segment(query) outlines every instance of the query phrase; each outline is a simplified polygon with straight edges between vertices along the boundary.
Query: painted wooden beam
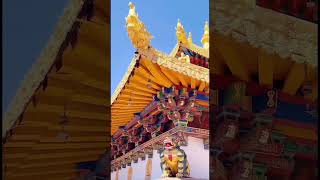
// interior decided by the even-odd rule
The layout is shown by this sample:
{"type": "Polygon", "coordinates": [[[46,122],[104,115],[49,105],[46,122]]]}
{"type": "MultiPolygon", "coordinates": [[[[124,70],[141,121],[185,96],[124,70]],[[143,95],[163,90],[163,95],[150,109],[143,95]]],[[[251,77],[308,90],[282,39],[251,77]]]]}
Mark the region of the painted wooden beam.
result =
{"type": "Polygon", "coordinates": [[[117,98],[123,100],[128,100],[132,99],[132,101],[137,100],[147,101],[151,101],[154,100],[150,97],[146,97],[135,95],[131,96],[133,95],[122,94],[117,98]]]}
{"type": "Polygon", "coordinates": [[[195,89],[196,87],[196,80],[193,78],[191,78],[191,88],[195,89]]]}
{"type": "Polygon", "coordinates": [[[158,84],[152,81],[147,82],[149,81],[138,75],[134,75],[134,76],[130,78],[130,82],[134,82],[132,83],[136,82],[142,84],[143,86],[148,88],[148,86],[149,86],[156,90],[160,90],[161,88],[158,84]]]}
{"type": "Polygon", "coordinates": [[[70,55],[66,51],[63,57],[67,59],[63,62],[63,66],[64,67],[60,68],[67,71],[67,73],[71,73],[72,75],[76,75],[79,79],[79,80],[83,78],[81,77],[84,77],[88,79],[92,79],[93,81],[97,81],[107,86],[107,82],[108,78],[107,75],[108,75],[106,70],[102,68],[96,67],[88,63],[80,62],[69,60],[68,59],[70,55]]]}
{"type": "Polygon", "coordinates": [[[134,115],[132,115],[136,112],[127,112],[129,113],[116,114],[111,117],[112,121],[112,125],[117,122],[119,121],[122,122],[124,120],[133,119],[134,117],[134,115]]]}
{"type": "Polygon", "coordinates": [[[65,78],[69,80],[78,81],[79,81],[83,84],[102,90],[106,92],[109,92],[108,86],[106,82],[108,81],[105,79],[103,79],[107,77],[100,77],[102,76],[106,76],[106,73],[100,74],[99,76],[99,73],[91,73],[85,69],[80,70],[75,68],[71,63],[69,66],[66,65],[61,68],[60,73],[65,74],[65,78]]]}
{"type": "MultiPolygon", "coordinates": [[[[38,145],[34,146],[35,143],[30,141],[31,142],[19,141],[14,141],[16,142],[12,142],[6,143],[4,147],[7,148],[24,148],[22,147],[31,148],[37,150],[42,150],[69,149],[79,149],[98,148],[105,148],[106,146],[107,145],[103,142],[80,142],[72,143],[74,142],[60,143],[38,143],[36,144],[38,145]]],[[[8,150],[8,153],[10,153],[10,150],[8,150]]]]}
{"type": "Polygon", "coordinates": [[[143,86],[141,86],[141,84],[134,83],[130,83],[126,85],[126,89],[127,88],[131,90],[138,90],[147,92],[152,94],[156,94],[158,92],[152,88],[148,88],[143,86]]]}
{"type": "Polygon", "coordinates": [[[72,92],[77,94],[90,95],[100,97],[107,98],[106,91],[83,84],[77,80],[72,80],[67,78],[68,75],[54,74],[50,75],[49,74],[48,86],[46,90],[45,91],[51,95],[54,95],[54,93],[63,95],[69,92],[72,92]],[[52,88],[53,90],[49,89],[52,88]]]}
{"type": "Polygon", "coordinates": [[[200,85],[198,90],[201,92],[203,91],[206,86],[206,82],[202,81],[200,85]]]}
{"type": "MultiPolygon", "coordinates": [[[[142,100],[137,101],[131,102],[134,104],[140,104],[144,105],[150,103],[150,101],[142,100]]],[[[127,100],[123,100],[119,99],[118,101],[117,99],[117,102],[113,104],[114,106],[118,104],[121,105],[119,104],[123,105],[123,104],[127,105],[128,103],[128,101],[127,100]]],[[[127,93],[131,94],[131,92],[127,92],[126,94],[129,94],[127,93]]],[[[148,97],[153,97],[149,95],[150,96],[145,96],[148,97]]]]}
{"type": "Polygon", "coordinates": [[[305,68],[304,64],[302,64],[294,63],[285,81],[284,86],[282,90],[283,92],[291,95],[295,95],[297,91],[300,87],[305,79],[305,68]]]}
{"type": "Polygon", "coordinates": [[[178,73],[176,73],[175,76],[179,79],[181,83],[184,87],[188,87],[189,85],[188,79],[183,75],[178,73]]]}
{"type": "MultiPolygon", "coordinates": [[[[84,118],[102,120],[106,120],[106,115],[107,111],[103,112],[92,112],[85,108],[87,108],[88,107],[84,107],[84,109],[79,109],[81,108],[75,109],[67,109],[68,115],[68,117],[73,117],[84,118]]],[[[42,104],[34,108],[28,108],[27,110],[30,112],[41,112],[56,113],[60,113],[60,114],[64,112],[64,107],[60,105],[54,105],[42,104]]]]}
{"type": "MultiPolygon", "coordinates": [[[[26,141],[47,142],[63,142],[65,141],[59,138],[58,139],[58,134],[62,132],[61,127],[60,129],[46,128],[42,128],[41,133],[39,128],[33,128],[29,127],[27,128],[21,129],[17,129],[15,134],[14,135],[10,137],[9,141],[26,141]],[[35,133],[33,132],[35,131],[39,131],[39,132],[35,133]]],[[[72,142],[91,141],[95,142],[102,141],[106,141],[107,138],[106,133],[108,133],[108,128],[105,128],[105,131],[67,131],[65,132],[69,134],[68,142],[72,142]]]]}
{"type": "MultiPolygon", "coordinates": [[[[88,126],[86,126],[75,124],[70,125],[65,127],[65,130],[68,132],[101,132],[105,132],[106,131],[106,127],[103,127],[107,125],[107,120],[104,126],[86,125],[88,126]]],[[[48,130],[59,131],[61,130],[61,124],[60,126],[57,122],[56,124],[51,123],[47,123],[46,126],[48,130]]],[[[22,125],[20,126],[28,128],[35,127],[41,128],[39,127],[44,127],[44,123],[39,125],[40,124],[32,123],[34,124],[28,123],[30,124],[22,125]]]]}
{"type": "MultiPolygon", "coordinates": [[[[139,102],[133,101],[129,104],[131,105],[128,104],[129,101],[125,102],[117,103],[118,107],[119,106],[127,108],[126,107],[132,105],[137,105],[146,106],[150,103],[139,102]]],[[[128,109],[126,110],[132,110],[130,109],[132,108],[128,109]]],[[[113,111],[112,113],[114,113],[113,111]]]]}
{"type": "Polygon", "coordinates": [[[106,73],[108,70],[108,66],[109,66],[106,60],[108,55],[106,54],[106,50],[100,50],[101,47],[96,47],[82,41],[79,41],[77,44],[76,48],[72,50],[72,54],[69,55],[70,60],[75,61],[81,61],[79,62],[87,61],[86,63],[89,63],[95,67],[97,67],[105,69],[106,73]],[[88,61],[86,60],[90,59],[90,61],[88,61]]]}
{"type": "Polygon", "coordinates": [[[248,71],[242,63],[246,60],[245,59],[244,55],[240,53],[239,47],[235,42],[228,37],[217,34],[215,34],[215,41],[214,46],[216,46],[229,68],[233,74],[242,80],[246,81],[250,80],[248,71]]]}
{"type": "Polygon", "coordinates": [[[153,81],[153,82],[157,82],[157,79],[152,75],[148,69],[143,66],[140,66],[136,68],[134,72],[136,73],[134,74],[138,74],[147,79],[149,79],[153,81]]]}
{"type": "Polygon", "coordinates": [[[75,158],[73,157],[69,157],[59,158],[54,161],[48,161],[47,159],[43,159],[35,160],[31,162],[28,162],[24,164],[19,163],[11,161],[6,162],[6,166],[7,164],[8,168],[15,167],[31,168],[32,167],[42,167],[56,165],[70,164],[74,164],[79,162],[88,161],[93,161],[98,159],[100,157],[97,155],[89,155],[87,156],[75,158]]]}
{"type": "Polygon", "coordinates": [[[51,171],[60,172],[58,171],[67,172],[73,172],[75,171],[74,166],[75,168],[75,164],[64,164],[60,165],[55,165],[39,167],[21,167],[21,166],[17,168],[12,168],[7,171],[8,174],[11,174],[11,176],[15,176],[15,174],[21,175],[32,174],[36,175],[39,171],[39,174],[42,174],[46,172],[53,172],[51,171]]]}
{"type": "MultiPolygon", "coordinates": [[[[127,89],[123,89],[121,93],[130,93],[136,95],[144,96],[148,97],[152,97],[152,93],[147,92],[138,90],[127,89]]],[[[117,102],[119,101],[118,99],[117,102]]]]}
{"type": "Polygon", "coordinates": [[[167,68],[160,66],[161,71],[165,74],[168,79],[175,85],[179,85],[180,83],[178,78],[177,78],[173,75],[174,73],[167,68]]]}
{"type": "Polygon", "coordinates": [[[60,170],[56,170],[42,171],[26,173],[16,173],[8,174],[9,177],[7,178],[24,178],[22,179],[28,178],[32,179],[39,178],[43,178],[47,179],[51,178],[55,179],[55,178],[59,179],[67,176],[67,174],[75,174],[76,172],[76,170],[74,169],[62,169],[60,170]]]}
{"type": "Polygon", "coordinates": [[[111,110],[112,114],[120,112],[127,112],[136,111],[141,109],[141,107],[130,107],[130,108],[129,110],[127,106],[121,106],[116,108],[115,108],[111,110]]]}
{"type": "Polygon", "coordinates": [[[210,69],[210,73],[223,75],[224,73],[224,61],[222,56],[219,51],[218,49],[217,51],[217,47],[213,46],[213,52],[209,54],[212,54],[212,58],[210,58],[210,64],[209,62],[210,69]]]}
{"type": "Polygon", "coordinates": [[[274,73],[274,56],[270,55],[266,53],[261,50],[258,57],[259,83],[264,86],[273,87],[274,73]]]}
{"type": "Polygon", "coordinates": [[[170,87],[174,84],[163,74],[163,73],[158,65],[153,63],[150,60],[144,59],[142,57],[141,62],[149,71],[150,71],[153,76],[163,83],[164,83],[165,87],[169,88],[170,87]]]}
{"type": "Polygon", "coordinates": [[[312,101],[313,103],[316,99],[317,101],[318,95],[318,82],[316,81],[315,80],[312,84],[312,86],[311,91],[312,91],[310,95],[306,96],[305,98],[312,101]]]}
{"type": "MultiPolygon", "coordinates": [[[[62,120],[60,118],[61,114],[62,113],[55,113],[37,112],[25,112],[23,116],[22,125],[27,125],[32,124],[30,125],[36,124],[40,125],[57,124],[62,120]],[[45,119],[46,119],[46,121],[42,120],[45,119]]],[[[106,124],[106,120],[101,120],[90,118],[81,118],[68,116],[68,120],[69,124],[73,124],[81,126],[90,126],[88,125],[95,126],[100,126],[106,124]]]]}
{"type": "MultiPolygon", "coordinates": [[[[107,34],[105,31],[106,25],[100,24],[95,23],[90,21],[81,21],[81,28],[79,32],[79,34],[78,41],[81,42],[85,43],[97,49],[106,56],[107,52],[107,48],[109,45],[109,43],[107,41],[107,34]]],[[[84,54],[86,52],[85,50],[84,54]]]]}

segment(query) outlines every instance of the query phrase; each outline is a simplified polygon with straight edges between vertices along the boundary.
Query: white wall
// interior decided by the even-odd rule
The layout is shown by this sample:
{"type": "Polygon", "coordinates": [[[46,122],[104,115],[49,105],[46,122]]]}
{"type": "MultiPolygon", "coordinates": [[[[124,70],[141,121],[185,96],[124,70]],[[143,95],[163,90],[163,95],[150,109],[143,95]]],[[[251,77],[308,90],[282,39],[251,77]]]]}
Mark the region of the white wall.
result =
{"type": "Polygon", "coordinates": [[[209,150],[204,149],[203,140],[203,139],[196,138],[189,136],[188,139],[188,146],[182,147],[181,147],[185,152],[190,165],[190,176],[194,178],[209,179],[209,150]]]}
{"type": "MultiPolygon", "coordinates": [[[[205,150],[202,139],[192,137],[188,137],[188,146],[180,147],[186,152],[187,156],[190,166],[190,176],[194,178],[209,179],[209,150],[205,150]]],[[[145,180],[145,172],[146,168],[147,158],[143,161],[139,159],[138,163],[132,163],[133,173],[133,180],[145,180]]],[[[160,178],[162,173],[160,166],[160,157],[156,150],[154,151],[152,161],[152,175],[151,180],[155,180],[160,178]]],[[[127,180],[128,165],[127,167],[119,171],[119,180],[127,180]]],[[[112,172],[111,177],[112,180],[115,180],[115,176],[116,172],[112,172]]]]}
{"type": "MultiPolygon", "coordinates": [[[[143,161],[142,162],[140,158],[138,162],[139,163],[131,163],[131,165],[133,169],[133,173],[132,180],[144,180],[145,178],[146,170],[147,158],[143,161]]],[[[126,178],[125,180],[127,180],[126,178]]]]}
{"type": "Polygon", "coordinates": [[[152,179],[156,179],[160,178],[162,173],[160,165],[160,156],[155,149],[153,152],[152,167],[152,174],[151,179],[154,180],[152,179]]]}

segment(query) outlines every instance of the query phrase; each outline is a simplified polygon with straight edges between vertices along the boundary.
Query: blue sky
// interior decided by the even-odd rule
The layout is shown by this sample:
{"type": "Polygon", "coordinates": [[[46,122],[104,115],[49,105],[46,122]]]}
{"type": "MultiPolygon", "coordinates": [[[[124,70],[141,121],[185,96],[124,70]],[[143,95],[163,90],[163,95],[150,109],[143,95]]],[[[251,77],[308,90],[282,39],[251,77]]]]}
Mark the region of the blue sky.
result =
{"type": "Polygon", "coordinates": [[[39,55],[42,49],[46,44],[49,37],[53,30],[58,19],[62,14],[65,6],[68,1],[66,0],[47,0],[43,1],[39,0],[5,0],[3,3],[3,44],[3,72],[2,77],[3,89],[2,110],[6,111],[9,103],[10,103],[22,81],[25,75],[29,70],[39,55]]]}
{"type": "MultiPolygon", "coordinates": [[[[200,0],[196,1],[192,0],[160,0],[156,1],[152,0],[151,1],[143,0],[132,0],[136,7],[136,10],[140,18],[145,24],[148,30],[153,36],[154,38],[151,42],[152,46],[164,52],[169,53],[174,47],[177,41],[175,33],[175,28],[179,17],[187,33],[192,31],[193,40],[196,44],[201,45],[201,38],[203,34],[204,22],[209,19],[209,0],[200,0]]],[[[133,56],[135,50],[127,34],[125,26],[125,18],[127,15],[129,10],[128,3],[131,1],[123,0],[111,0],[111,93],[113,93],[118,84],[127,70],[133,56]]]]}

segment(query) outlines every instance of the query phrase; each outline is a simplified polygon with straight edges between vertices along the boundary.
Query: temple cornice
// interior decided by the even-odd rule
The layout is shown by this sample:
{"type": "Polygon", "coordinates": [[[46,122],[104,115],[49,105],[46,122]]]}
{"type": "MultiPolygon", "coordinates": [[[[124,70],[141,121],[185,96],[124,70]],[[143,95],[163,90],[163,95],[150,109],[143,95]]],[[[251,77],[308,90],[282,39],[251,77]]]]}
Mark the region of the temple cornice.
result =
{"type": "Polygon", "coordinates": [[[157,145],[162,144],[163,141],[166,137],[171,136],[177,135],[177,137],[182,138],[184,138],[179,140],[180,141],[184,141],[186,136],[190,136],[198,138],[204,139],[204,143],[208,141],[205,140],[208,139],[209,135],[209,130],[189,127],[176,127],[156,137],[152,138],[152,140],[150,140],[140,145],[129,152],[125,154],[118,158],[111,161],[112,169],[114,170],[120,167],[121,167],[122,164],[127,164],[125,163],[129,160],[133,160],[135,155],[140,154],[144,156],[151,150],[159,150],[156,148],[158,148],[162,147],[157,145]]]}
{"type": "Polygon", "coordinates": [[[209,70],[210,69],[199,66],[189,63],[191,62],[182,61],[180,57],[180,59],[175,57],[173,57],[161,52],[154,49],[155,50],[147,50],[143,51],[143,50],[139,51],[139,55],[140,53],[142,57],[145,57],[150,60],[154,63],[156,63],[161,66],[165,67],[176,72],[186,75],[195,79],[209,83],[209,70]]]}
{"type": "Polygon", "coordinates": [[[294,17],[290,16],[271,10],[257,6],[255,0],[241,1],[233,1],[235,0],[225,1],[217,0],[215,3],[214,10],[213,25],[214,31],[218,32],[224,35],[230,36],[241,42],[247,42],[255,47],[264,49],[267,52],[271,54],[277,54],[283,58],[290,58],[296,62],[301,63],[306,63],[316,67],[317,65],[317,31],[318,29],[317,24],[313,23],[294,17]]]}

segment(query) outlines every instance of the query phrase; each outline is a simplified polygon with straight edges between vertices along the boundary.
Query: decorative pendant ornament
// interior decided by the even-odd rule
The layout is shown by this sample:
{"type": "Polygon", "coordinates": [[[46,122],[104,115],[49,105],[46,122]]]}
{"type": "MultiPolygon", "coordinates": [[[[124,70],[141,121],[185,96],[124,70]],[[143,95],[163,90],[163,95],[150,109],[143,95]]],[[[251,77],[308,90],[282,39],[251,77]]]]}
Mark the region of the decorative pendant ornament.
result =
{"type": "Polygon", "coordinates": [[[127,180],[132,180],[133,172],[133,170],[131,166],[130,166],[128,170],[128,176],[127,180]]]}
{"type": "Polygon", "coordinates": [[[243,161],[241,175],[239,175],[243,178],[249,178],[252,172],[252,162],[245,160],[247,161],[243,161]]]}
{"type": "Polygon", "coordinates": [[[270,134],[268,129],[266,127],[264,130],[263,128],[260,132],[260,136],[258,140],[259,143],[263,144],[267,144],[269,141],[270,134]]]}
{"type": "Polygon", "coordinates": [[[150,157],[147,161],[146,168],[146,179],[151,179],[152,171],[152,160],[150,157]]]}
{"type": "Polygon", "coordinates": [[[231,123],[227,125],[226,134],[225,132],[225,137],[233,139],[233,137],[234,139],[237,132],[237,128],[235,124],[233,123],[231,123]]]}
{"type": "Polygon", "coordinates": [[[177,111],[173,111],[173,116],[175,120],[180,120],[181,119],[181,115],[180,112],[177,111]]]}
{"type": "Polygon", "coordinates": [[[180,94],[180,98],[178,99],[180,99],[178,103],[178,106],[181,107],[185,105],[185,97],[181,95],[180,94]]]}
{"type": "Polygon", "coordinates": [[[195,107],[195,100],[192,98],[189,99],[188,107],[191,109],[195,107]]]}

